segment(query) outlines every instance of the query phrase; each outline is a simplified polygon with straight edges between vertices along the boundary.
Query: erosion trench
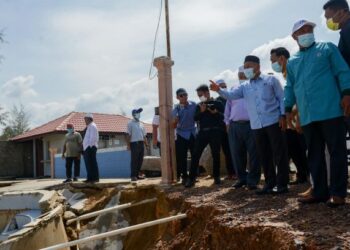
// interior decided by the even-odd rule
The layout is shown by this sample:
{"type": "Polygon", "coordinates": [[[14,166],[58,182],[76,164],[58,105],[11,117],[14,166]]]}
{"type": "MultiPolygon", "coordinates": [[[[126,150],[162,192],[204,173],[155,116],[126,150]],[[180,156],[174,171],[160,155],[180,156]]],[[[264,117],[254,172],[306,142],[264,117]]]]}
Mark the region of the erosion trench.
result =
{"type": "Polygon", "coordinates": [[[282,197],[268,196],[263,199],[246,191],[238,192],[226,186],[219,188],[204,185],[190,190],[185,190],[181,187],[176,187],[165,189],[152,185],[143,186],[128,186],[121,188],[70,188],[73,193],[83,193],[85,197],[84,205],[79,209],[68,206],[65,215],[66,230],[69,240],[85,237],[182,213],[188,214],[186,219],[176,221],[130,232],[126,234],[79,245],[79,249],[85,250],[94,249],[193,249],[312,249],[350,249],[349,225],[350,215],[348,207],[335,212],[322,205],[317,205],[313,207],[300,208],[291,194],[282,197]],[[78,231],[75,222],[67,226],[67,220],[79,215],[120,204],[139,201],[156,197],[158,201],[106,214],[88,220],[80,221],[81,227],[78,231]]]}

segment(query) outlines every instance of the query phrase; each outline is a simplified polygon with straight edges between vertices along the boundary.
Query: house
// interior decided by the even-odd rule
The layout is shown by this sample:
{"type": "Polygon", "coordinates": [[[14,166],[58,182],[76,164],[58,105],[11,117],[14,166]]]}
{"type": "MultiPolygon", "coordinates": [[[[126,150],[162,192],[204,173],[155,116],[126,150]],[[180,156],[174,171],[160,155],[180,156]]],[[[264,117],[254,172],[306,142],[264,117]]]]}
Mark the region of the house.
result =
{"type": "MultiPolygon", "coordinates": [[[[72,112],[13,138],[11,140],[15,142],[31,142],[33,150],[33,176],[36,177],[46,176],[65,177],[64,162],[61,157],[66,130],[66,125],[70,123],[74,125],[76,131],[81,132],[86,128],[84,117],[85,113],[81,112],[72,112]]],[[[126,149],[126,134],[127,124],[131,119],[121,115],[93,113],[94,120],[99,130],[100,141],[97,157],[99,163],[104,163],[100,167],[102,171],[101,177],[108,177],[112,174],[117,175],[116,177],[123,177],[128,175],[130,158],[129,153],[126,149]],[[114,171],[119,170],[123,170],[121,174],[114,171]],[[119,164],[115,165],[116,161],[119,164]],[[107,171],[105,174],[103,170],[107,171]]],[[[143,123],[146,129],[149,142],[151,142],[152,128],[152,124],[143,123]]],[[[82,163],[82,175],[86,174],[83,160],[82,163]]],[[[153,149],[152,152],[147,152],[148,155],[153,154],[153,149]]]]}

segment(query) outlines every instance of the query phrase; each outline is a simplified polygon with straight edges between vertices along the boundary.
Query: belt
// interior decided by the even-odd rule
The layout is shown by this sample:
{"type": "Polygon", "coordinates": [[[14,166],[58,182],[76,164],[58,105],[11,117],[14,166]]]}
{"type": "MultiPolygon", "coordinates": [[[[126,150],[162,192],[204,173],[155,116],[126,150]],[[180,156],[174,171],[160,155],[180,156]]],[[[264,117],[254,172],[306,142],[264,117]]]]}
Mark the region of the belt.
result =
{"type": "Polygon", "coordinates": [[[237,121],[231,121],[231,123],[236,123],[241,124],[250,123],[250,121],[244,120],[241,120],[237,121]]]}
{"type": "Polygon", "coordinates": [[[204,128],[199,130],[200,132],[204,132],[214,130],[223,130],[223,128],[217,127],[213,127],[211,128],[204,128]]]}
{"type": "Polygon", "coordinates": [[[144,143],[144,141],[136,141],[134,142],[129,142],[132,143],[138,143],[136,144],[144,143]]]}

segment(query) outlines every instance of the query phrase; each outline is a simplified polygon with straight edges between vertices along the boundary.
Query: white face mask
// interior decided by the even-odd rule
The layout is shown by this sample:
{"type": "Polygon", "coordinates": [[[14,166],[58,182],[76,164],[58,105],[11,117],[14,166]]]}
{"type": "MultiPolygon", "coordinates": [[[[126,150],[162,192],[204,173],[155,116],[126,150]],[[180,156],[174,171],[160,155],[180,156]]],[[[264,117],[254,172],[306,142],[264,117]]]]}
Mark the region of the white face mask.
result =
{"type": "Polygon", "coordinates": [[[203,95],[199,97],[200,101],[202,102],[206,102],[207,101],[207,97],[206,97],[203,95]]]}
{"type": "Polygon", "coordinates": [[[136,113],[135,115],[134,113],[134,118],[137,120],[141,119],[140,118],[140,113],[136,113]]]}

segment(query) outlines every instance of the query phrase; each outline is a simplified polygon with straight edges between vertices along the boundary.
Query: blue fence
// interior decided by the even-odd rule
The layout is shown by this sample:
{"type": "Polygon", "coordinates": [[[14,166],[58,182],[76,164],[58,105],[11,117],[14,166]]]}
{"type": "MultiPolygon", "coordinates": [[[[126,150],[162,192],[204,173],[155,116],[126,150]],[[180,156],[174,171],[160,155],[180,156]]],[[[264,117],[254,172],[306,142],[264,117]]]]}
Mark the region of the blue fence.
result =
{"type": "MultiPolygon", "coordinates": [[[[124,151],[110,150],[102,150],[97,151],[97,162],[98,162],[100,178],[130,178],[130,151],[122,150],[124,151]]],[[[59,155],[55,155],[55,178],[66,178],[65,160],[59,155]]],[[[84,161],[82,156],[81,163],[81,167],[80,178],[86,178],[86,169],[84,161]]]]}

